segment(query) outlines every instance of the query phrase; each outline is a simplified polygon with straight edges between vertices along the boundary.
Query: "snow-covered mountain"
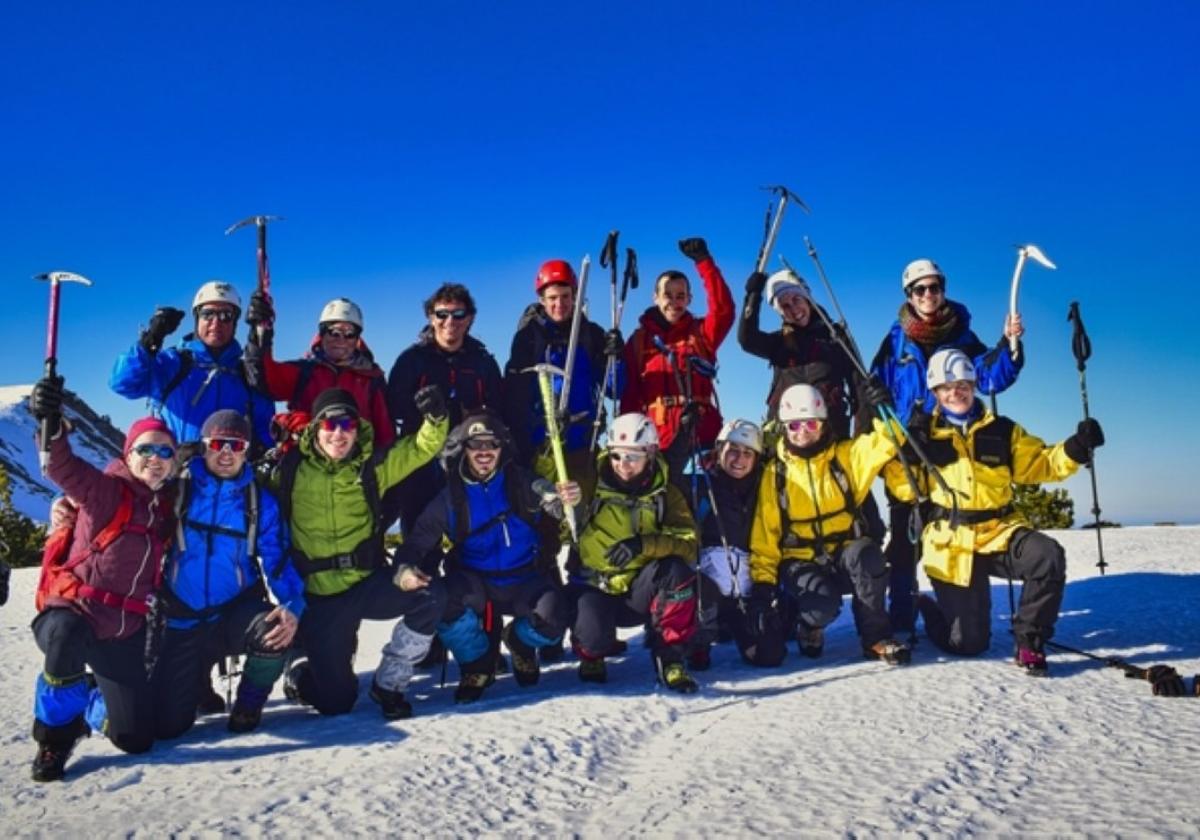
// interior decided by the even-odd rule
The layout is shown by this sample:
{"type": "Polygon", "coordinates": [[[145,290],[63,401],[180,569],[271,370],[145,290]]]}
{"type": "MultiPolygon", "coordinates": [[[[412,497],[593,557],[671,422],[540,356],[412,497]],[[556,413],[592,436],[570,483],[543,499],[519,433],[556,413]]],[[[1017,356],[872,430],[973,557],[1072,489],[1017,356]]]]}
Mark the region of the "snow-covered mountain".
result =
{"type": "MultiPolygon", "coordinates": [[[[32,385],[0,386],[0,462],[10,477],[14,508],[37,522],[46,522],[50,502],[58,492],[53,483],[41,475],[35,437],[38,423],[29,411],[29,401],[32,385]]],[[[71,437],[72,449],[102,469],[112,458],[120,456],[124,438],[105,416],[99,415],[75,393],[67,390],[64,406],[66,415],[74,427],[71,437]]]]}

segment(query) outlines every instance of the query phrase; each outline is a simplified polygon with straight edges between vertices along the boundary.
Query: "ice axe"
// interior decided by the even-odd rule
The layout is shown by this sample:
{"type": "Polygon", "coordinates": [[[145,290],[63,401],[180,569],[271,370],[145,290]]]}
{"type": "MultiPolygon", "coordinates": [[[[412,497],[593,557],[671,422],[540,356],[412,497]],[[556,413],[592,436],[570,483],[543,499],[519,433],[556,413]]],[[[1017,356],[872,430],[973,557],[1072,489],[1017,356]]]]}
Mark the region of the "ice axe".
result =
{"type": "MultiPolygon", "coordinates": [[[[35,280],[50,282],[49,311],[46,348],[43,374],[45,378],[52,379],[57,376],[57,349],[60,291],[60,283],[72,282],[91,287],[93,281],[81,275],[65,271],[52,271],[34,276],[35,280]]],[[[50,445],[50,419],[46,418],[41,421],[39,448],[39,465],[44,476],[48,465],[50,445]]]]}
{"type": "MultiPolygon", "coordinates": [[[[225,235],[230,235],[241,228],[253,225],[257,227],[257,291],[269,295],[270,280],[267,253],[267,225],[271,222],[284,220],[284,217],[273,215],[256,215],[247,217],[228,227],[225,231],[225,235]]],[[[272,324],[259,324],[256,329],[261,343],[265,331],[270,328],[272,324]]]]}
{"type": "Polygon", "coordinates": [[[761,188],[778,196],[778,205],[773,209],[769,202],[766,214],[764,239],[756,263],[755,272],[764,273],[769,260],[770,254],[774,247],[788,203],[793,201],[806,213],[811,214],[810,210],[800,197],[783,185],[769,185],[761,188]]]}
{"type": "MultiPolygon", "coordinates": [[[[536,373],[543,405],[547,437],[550,443],[558,484],[569,481],[567,472],[562,440],[560,435],[551,379],[551,374],[562,377],[565,389],[568,383],[565,371],[549,363],[540,363],[520,371],[524,373],[536,373]]],[[[564,503],[564,517],[573,542],[578,544],[578,536],[573,507],[564,503]]]]}
{"type": "MultiPolygon", "coordinates": [[[[1011,284],[1009,316],[1014,319],[1017,314],[1017,303],[1020,280],[1027,259],[1032,259],[1044,267],[1052,270],[1056,269],[1056,265],[1034,244],[1017,246],[1018,256],[1011,284]]],[[[1018,338],[1014,336],[1009,338],[1010,351],[1015,361],[1018,348],[1018,338]]]]}
{"type": "MultiPolygon", "coordinates": [[[[1078,302],[1072,302],[1069,308],[1068,321],[1073,322],[1072,351],[1077,363],[1083,412],[1085,420],[1090,418],[1089,401],[1086,380],[1086,364],[1092,353],[1091,343],[1083,323],[1078,302]]],[[[1101,511],[1098,495],[1094,456],[1094,452],[1089,449],[1087,466],[1090,476],[1093,504],[1092,508],[1098,545],[1098,559],[1097,566],[1103,576],[1107,565],[1104,559],[1101,522],[1101,511]]]]}

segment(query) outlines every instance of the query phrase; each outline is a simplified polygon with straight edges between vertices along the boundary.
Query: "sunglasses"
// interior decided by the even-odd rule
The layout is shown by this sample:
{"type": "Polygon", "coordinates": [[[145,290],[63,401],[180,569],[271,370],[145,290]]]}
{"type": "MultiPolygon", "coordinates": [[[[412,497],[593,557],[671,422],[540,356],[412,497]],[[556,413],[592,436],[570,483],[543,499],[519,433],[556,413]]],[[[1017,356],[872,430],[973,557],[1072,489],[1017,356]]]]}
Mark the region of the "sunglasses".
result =
{"type": "Polygon", "coordinates": [[[452,318],[455,321],[461,321],[466,319],[470,313],[464,308],[457,308],[452,310],[446,309],[436,309],[433,313],[434,317],[439,321],[444,321],[448,318],[452,318]]]}
{"type": "Polygon", "coordinates": [[[630,464],[636,464],[645,461],[648,457],[648,453],[643,452],[625,451],[610,451],[609,458],[614,462],[630,464]]]}
{"type": "Polygon", "coordinates": [[[321,332],[323,336],[328,336],[336,340],[356,340],[360,334],[357,330],[346,330],[335,328],[322,328],[321,332]]]}
{"type": "Polygon", "coordinates": [[[908,287],[908,292],[910,296],[919,297],[924,297],[928,294],[941,294],[943,287],[941,283],[931,283],[922,285],[914,284],[908,287]]]}
{"type": "Polygon", "coordinates": [[[347,432],[356,427],[357,422],[355,418],[348,415],[343,416],[322,418],[320,422],[322,431],[332,432],[336,430],[347,432]]]}
{"type": "Polygon", "coordinates": [[[786,425],[788,430],[793,431],[798,431],[802,430],[815,431],[820,427],[822,421],[818,419],[801,419],[788,421],[786,425]]]}
{"type": "Polygon", "coordinates": [[[174,456],[175,450],[172,446],[165,444],[160,444],[142,443],[133,447],[132,451],[140,457],[145,458],[156,456],[161,460],[169,460],[174,456]]]}
{"type": "Polygon", "coordinates": [[[220,452],[226,449],[234,453],[241,453],[247,449],[248,443],[246,440],[234,438],[205,438],[204,442],[208,450],[215,452],[220,452]]]}
{"type": "Polygon", "coordinates": [[[495,439],[481,438],[472,438],[465,441],[464,445],[467,450],[474,451],[495,451],[501,448],[499,441],[495,439]]]}
{"type": "Polygon", "coordinates": [[[232,322],[236,319],[237,314],[234,310],[228,309],[201,309],[198,315],[200,320],[207,321],[216,320],[221,323],[228,323],[232,322]]]}

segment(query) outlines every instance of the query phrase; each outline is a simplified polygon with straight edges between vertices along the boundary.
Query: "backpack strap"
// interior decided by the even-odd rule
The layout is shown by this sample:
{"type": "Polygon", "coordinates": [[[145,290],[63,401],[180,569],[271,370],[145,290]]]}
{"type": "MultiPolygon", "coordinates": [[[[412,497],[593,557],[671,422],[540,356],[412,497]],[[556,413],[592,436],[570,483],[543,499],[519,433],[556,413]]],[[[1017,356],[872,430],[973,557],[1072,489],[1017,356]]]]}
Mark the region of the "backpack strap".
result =
{"type": "Polygon", "coordinates": [[[172,378],[164,387],[160,395],[161,404],[165,406],[168,396],[181,385],[190,373],[195,364],[194,353],[186,348],[179,351],[180,365],[178,370],[172,378]]]}
{"type": "Polygon", "coordinates": [[[372,517],[372,537],[382,537],[383,529],[383,519],[381,497],[376,468],[387,454],[383,452],[373,452],[372,456],[366,460],[360,470],[360,482],[363,489],[364,496],[372,517]]]}
{"type": "Polygon", "coordinates": [[[307,358],[299,360],[300,369],[292,395],[288,404],[291,409],[300,406],[300,399],[311,381],[313,376],[316,363],[316,359],[307,358]]]}
{"type": "Polygon", "coordinates": [[[293,493],[297,473],[303,456],[298,447],[294,447],[286,451],[278,467],[280,479],[280,489],[278,498],[283,522],[290,525],[292,509],[293,493]]]}
{"type": "Polygon", "coordinates": [[[259,493],[257,483],[253,473],[244,490],[244,512],[246,523],[246,536],[247,556],[253,563],[257,553],[257,540],[259,520],[259,493]]]}

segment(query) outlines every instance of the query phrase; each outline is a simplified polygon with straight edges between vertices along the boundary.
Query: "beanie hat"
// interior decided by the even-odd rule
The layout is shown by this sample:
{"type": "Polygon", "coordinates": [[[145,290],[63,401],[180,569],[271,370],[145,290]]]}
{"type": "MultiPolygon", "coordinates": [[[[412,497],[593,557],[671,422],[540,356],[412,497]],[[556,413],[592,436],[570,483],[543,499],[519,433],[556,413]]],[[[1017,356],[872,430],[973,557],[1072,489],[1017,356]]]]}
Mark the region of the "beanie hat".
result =
{"type": "Polygon", "coordinates": [[[320,393],[312,405],[312,421],[318,421],[326,417],[350,416],[356,418],[360,417],[356,401],[348,391],[338,388],[331,388],[320,393]]]}
{"type": "Polygon", "coordinates": [[[201,438],[230,438],[248,441],[250,437],[250,425],[242,414],[232,409],[223,409],[215,412],[208,417],[202,427],[201,438]]]}
{"type": "Polygon", "coordinates": [[[171,440],[173,446],[176,442],[174,435],[163,421],[156,417],[145,417],[135,421],[130,427],[125,438],[123,449],[123,457],[127,457],[139,437],[145,433],[155,431],[165,433],[171,440]]]}

